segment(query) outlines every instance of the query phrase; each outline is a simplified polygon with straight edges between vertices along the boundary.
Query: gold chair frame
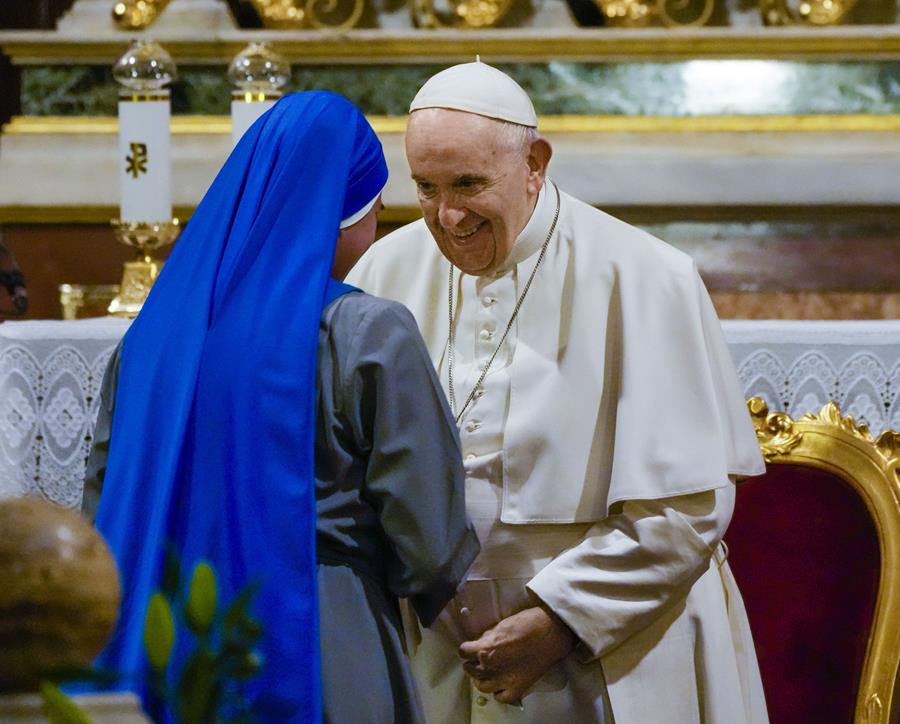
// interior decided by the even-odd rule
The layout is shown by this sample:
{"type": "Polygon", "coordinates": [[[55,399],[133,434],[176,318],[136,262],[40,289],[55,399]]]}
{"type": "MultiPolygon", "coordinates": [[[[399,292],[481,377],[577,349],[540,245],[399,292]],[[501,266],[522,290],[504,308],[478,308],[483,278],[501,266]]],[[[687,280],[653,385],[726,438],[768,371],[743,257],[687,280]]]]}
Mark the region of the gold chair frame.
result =
{"type": "Polygon", "coordinates": [[[769,413],[766,403],[756,396],[747,402],[766,463],[803,465],[829,472],[845,480],[862,498],[877,530],[881,556],[879,582],[873,623],[869,633],[863,668],[856,699],[854,724],[890,724],[894,693],[900,662],[900,431],[886,431],[875,441],[864,424],[858,424],[850,417],[843,417],[837,405],[830,401],[815,415],[807,414],[797,420],[782,412],[769,413]]]}

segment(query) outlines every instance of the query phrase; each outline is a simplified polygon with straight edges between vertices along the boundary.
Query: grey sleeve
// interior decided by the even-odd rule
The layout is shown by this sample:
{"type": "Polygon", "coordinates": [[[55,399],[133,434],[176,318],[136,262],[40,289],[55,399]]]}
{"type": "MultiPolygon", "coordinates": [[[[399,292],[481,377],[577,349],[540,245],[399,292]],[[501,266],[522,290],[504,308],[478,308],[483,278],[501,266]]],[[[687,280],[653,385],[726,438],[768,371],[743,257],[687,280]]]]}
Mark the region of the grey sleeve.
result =
{"type": "Polygon", "coordinates": [[[81,509],[82,513],[93,522],[96,515],[105,474],[111,431],[121,353],[121,342],[114,351],[107,365],[101,385],[97,416],[92,437],[92,448],[86,462],[85,476],[81,509]]]}
{"type": "Polygon", "coordinates": [[[479,550],[477,538],[465,511],[464,477],[458,433],[426,349],[411,314],[403,306],[385,302],[367,312],[356,331],[342,378],[345,382],[342,407],[353,411],[351,424],[363,448],[370,451],[363,493],[378,512],[381,525],[394,555],[387,563],[389,588],[396,596],[409,598],[423,624],[429,625],[453,595],[479,550]]]}

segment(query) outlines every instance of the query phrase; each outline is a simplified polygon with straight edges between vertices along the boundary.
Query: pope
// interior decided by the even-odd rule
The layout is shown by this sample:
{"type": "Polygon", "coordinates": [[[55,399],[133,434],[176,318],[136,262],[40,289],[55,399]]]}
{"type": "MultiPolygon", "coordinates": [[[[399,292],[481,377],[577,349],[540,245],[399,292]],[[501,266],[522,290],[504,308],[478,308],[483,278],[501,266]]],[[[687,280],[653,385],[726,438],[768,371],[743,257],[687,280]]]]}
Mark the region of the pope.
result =
{"type": "Polygon", "coordinates": [[[411,624],[410,650],[428,721],[617,722],[621,724],[766,722],[767,716],[751,635],[722,541],[733,510],[736,480],[763,472],[764,465],[716,314],[692,260],[667,244],[576,199],[547,178],[552,146],[537,133],[537,117],[528,95],[510,77],[485,63],[452,66],[428,80],[411,103],[405,147],[423,218],[384,238],[367,252],[347,280],[374,294],[403,302],[414,314],[460,427],[466,477],[466,504],[483,548],[462,587],[429,631],[411,624]]]}

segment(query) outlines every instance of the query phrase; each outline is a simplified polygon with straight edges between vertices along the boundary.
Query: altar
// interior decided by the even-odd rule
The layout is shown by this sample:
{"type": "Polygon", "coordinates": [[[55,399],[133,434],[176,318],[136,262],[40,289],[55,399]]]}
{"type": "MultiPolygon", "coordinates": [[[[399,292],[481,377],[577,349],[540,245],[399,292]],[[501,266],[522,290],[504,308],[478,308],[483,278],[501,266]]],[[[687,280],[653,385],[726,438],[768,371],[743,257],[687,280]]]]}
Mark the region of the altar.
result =
{"type": "MultiPolygon", "coordinates": [[[[92,430],[99,402],[98,393],[107,361],[131,322],[110,317],[61,322],[49,320],[0,323],[0,498],[36,494],[67,507],[80,506],[86,457],[92,445],[92,430]]],[[[723,320],[723,329],[746,397],[759,396],[766,400],[770,410],[787,411],[795,420],[807,412],[817,412],[829,399],[837,402],[844,413],[867,423],[874,437],[887,428],[900,429],[900,320],[870,321],[791,321],[723,320]]]]}

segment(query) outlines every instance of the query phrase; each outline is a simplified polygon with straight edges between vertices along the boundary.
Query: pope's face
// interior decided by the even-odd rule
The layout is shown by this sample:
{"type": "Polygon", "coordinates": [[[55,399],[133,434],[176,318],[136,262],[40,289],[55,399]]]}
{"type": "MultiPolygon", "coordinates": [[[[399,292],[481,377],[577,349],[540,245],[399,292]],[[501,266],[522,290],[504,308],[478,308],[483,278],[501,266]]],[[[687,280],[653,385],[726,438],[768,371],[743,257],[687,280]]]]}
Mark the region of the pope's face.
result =
{"type": "Polygon", "coordinates": [[[545,161],[538,169],[529,146],[510,139],[500,123],[475,114],[445,109],[423,109],[411,113],[406,136],[406,152],[425,222],[444,256],[465,273],[476,275],[488,273],[500,265],[510,252],[519,234],[529,220],[544,178],[545,161]]]}

